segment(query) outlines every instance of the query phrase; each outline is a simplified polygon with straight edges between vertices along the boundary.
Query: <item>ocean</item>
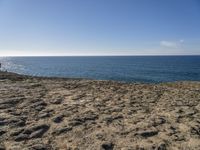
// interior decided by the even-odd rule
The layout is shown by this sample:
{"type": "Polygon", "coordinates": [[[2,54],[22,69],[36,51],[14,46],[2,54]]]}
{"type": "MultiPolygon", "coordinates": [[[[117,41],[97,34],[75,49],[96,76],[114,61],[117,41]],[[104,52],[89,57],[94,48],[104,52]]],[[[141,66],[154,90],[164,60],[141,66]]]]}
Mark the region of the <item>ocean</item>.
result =
{"type": "Polygon", "coordinates": [[[112,80],[130,82],[134,82],[157,83],[161,82],[184,81],[200,81],[200,56],[86,56],[82,57],[1,57],[0,61],[2,65],[2,70],[5,70],[22,74],[38,76],[58,77],[81,78],[86,78],[98,80],[112,80]]]}

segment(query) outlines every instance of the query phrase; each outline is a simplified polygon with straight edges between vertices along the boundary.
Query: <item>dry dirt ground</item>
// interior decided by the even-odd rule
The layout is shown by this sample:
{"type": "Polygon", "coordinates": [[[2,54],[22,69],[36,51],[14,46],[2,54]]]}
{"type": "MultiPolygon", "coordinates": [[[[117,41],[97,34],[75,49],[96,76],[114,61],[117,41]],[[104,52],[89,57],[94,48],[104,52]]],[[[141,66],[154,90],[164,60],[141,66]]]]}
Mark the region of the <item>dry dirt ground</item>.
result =
{"type": "Polygon", "coordinates": [[[0,150],[61,150],[138,150],[167,150],[200,150],[200,82],[182,82],[155,84],[122,83],[109,81],[98,81],[78,79],[45,78],[22,76],[11,73],[0,72],[0,150]]]}

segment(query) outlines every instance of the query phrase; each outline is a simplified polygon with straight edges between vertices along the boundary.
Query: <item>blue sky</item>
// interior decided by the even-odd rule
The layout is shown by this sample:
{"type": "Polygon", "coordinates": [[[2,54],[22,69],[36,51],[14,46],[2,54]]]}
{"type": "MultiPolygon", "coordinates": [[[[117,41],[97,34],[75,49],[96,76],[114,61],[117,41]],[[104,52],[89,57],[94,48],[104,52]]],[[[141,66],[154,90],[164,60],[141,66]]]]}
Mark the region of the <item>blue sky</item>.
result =
{"type": "Polygon", "coordinates": [[[200,0],[113,0],[0,0],[0,56],[19,55],[77,55],[183,55],[192,54],[190,55],[200,54],[200,0]]]}

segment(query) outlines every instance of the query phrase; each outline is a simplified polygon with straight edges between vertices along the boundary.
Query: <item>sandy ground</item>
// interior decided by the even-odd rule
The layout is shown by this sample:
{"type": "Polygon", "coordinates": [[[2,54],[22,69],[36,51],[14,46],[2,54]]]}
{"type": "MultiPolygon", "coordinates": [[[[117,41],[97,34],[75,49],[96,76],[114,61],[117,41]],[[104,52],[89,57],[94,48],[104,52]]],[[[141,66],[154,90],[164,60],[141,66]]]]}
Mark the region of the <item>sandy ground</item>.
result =
{"type": "Polygon", "coordinates": [[[158,150],[200,150],[200,82],[182,82],[155,84],[132,84],[107,81],[98,81],[78,79],[44,78],[22,76],[10,73],[0,72],[0,150],[52,150],[62,149],[65,150],[149,150],[153,149],[158,150]]]}

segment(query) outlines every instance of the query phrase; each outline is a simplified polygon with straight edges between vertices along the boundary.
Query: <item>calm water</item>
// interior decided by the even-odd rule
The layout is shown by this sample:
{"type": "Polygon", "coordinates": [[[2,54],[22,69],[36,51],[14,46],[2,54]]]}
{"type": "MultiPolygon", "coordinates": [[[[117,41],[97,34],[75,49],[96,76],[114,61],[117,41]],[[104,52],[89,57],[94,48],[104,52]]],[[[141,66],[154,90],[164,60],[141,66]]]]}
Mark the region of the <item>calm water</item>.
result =
{"type": "Polygon", "coordinates": [[[12,57],[0,58],[0,61],[4,70],[6,70],[22,74],[42,76],[72,77],[79,78],[87,78],[109,80],[113,80],[133,82],[137,81],[140,82],[165,82],[169,81],[190,80],[200,81],[200,56],[109,56],[105,57],[12,57]]]}

